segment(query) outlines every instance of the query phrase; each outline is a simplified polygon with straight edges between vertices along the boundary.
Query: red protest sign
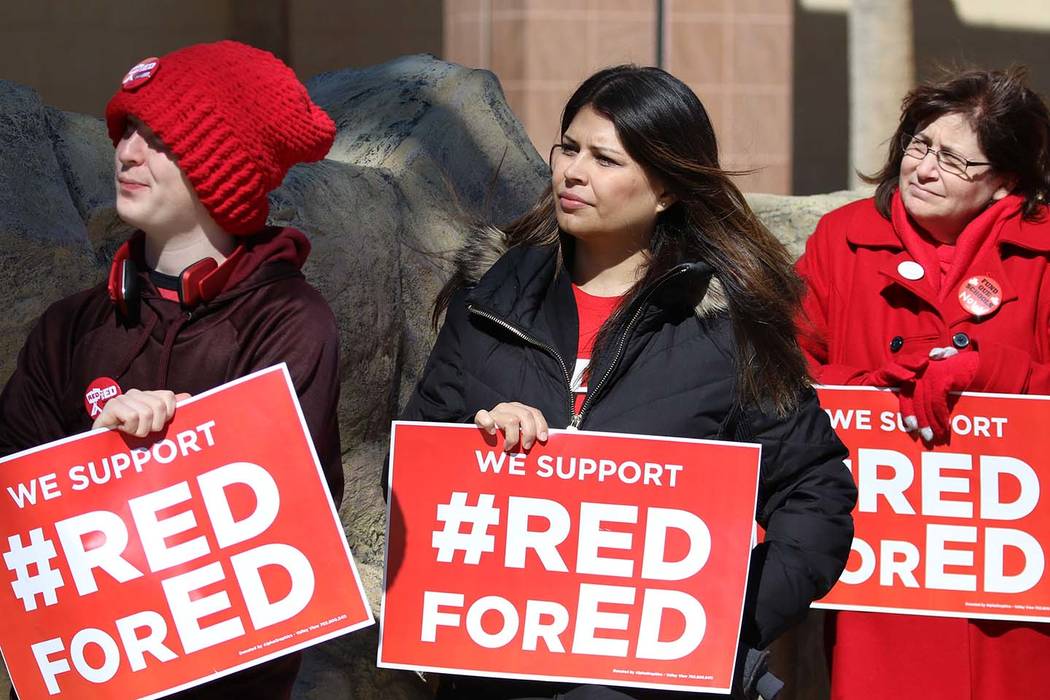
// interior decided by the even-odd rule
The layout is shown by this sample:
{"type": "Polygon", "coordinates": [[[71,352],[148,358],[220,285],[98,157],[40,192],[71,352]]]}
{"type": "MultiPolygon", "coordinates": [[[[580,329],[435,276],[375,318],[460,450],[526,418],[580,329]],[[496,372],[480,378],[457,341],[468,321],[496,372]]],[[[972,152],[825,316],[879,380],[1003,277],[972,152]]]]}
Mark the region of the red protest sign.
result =
{"type": "Polygon", "coordinates": [[[0,547],[3,551],[0,587],[0,644],[14,687],[22,698],[93,696],[103,691],[108,698],[156,697],[209,680],[372,623],[372,617],[284,364],[275,366],[182,402],[166,431],[141,440],[104,430],[89,432],[7,457],[0,468],[0,547]]]}
{"type": "Polygon", "coordinates": [[[380,666],[492,676],[729,693],[739,635],[753,530],[760,452],[759,445],[554,430],[548,442],[525,453],[505,454],[495,440],[474,427],[401,422],[392,430],[386,574],[379,655],[380,666]]]}
{"type": "Polygon", "coordinates": [[[1050,417],[1050,397],[980,394],[962,394],[953,408],[949,443],[928,448],[916,437],[905,432],[900,422],[897,397],[891,391],[868,388],[821,387],[820,401],[842,441],[850,448],[851,469],[858,486],[858,505],[854,512],[855,538],[847,567],[836,587],[814,607],[979,618],[1050,621],[1050,577],[1046,576],[1043,542],[1050,542],[1050,507],[1041,495],[1043,483],[1050,478],[1050,453],[1045,431],[1050,417]]]}

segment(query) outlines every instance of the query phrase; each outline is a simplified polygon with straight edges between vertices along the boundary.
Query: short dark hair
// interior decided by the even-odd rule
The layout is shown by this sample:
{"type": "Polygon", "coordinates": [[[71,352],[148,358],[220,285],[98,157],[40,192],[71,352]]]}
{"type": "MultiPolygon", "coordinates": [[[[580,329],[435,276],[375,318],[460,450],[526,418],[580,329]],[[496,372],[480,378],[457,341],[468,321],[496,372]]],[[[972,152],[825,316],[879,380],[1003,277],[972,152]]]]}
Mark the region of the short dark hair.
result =
{"type": "Polygon", "coordinates": [[[898,128],[889,142],[888,158],[881,171],[864,179],[877,186],[875,197],[877,210],[889,220],[892,196],[897,188],[903,152],[903,134],[913,135],[944,115],[957,114],[967,118],[977,136],[979,145],[994,169],[1016,177],[1014,192],[1024,197],[1023,216],[1028,220],[1040,218],[1050,195],[1050,114],[1043,99],[1026,85],[1027,69],[1021,65],[1003,71],[969,70],[944,75],[943,79],[919,85],[904,98],[898,128]]]}

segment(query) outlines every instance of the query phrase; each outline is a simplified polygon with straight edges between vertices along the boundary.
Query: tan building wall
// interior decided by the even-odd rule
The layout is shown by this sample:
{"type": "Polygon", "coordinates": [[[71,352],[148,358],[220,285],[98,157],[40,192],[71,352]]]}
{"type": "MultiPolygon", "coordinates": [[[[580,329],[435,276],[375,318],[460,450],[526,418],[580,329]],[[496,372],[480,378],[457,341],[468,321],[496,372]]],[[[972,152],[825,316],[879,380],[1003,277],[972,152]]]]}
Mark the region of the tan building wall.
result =
{"type": "MultiPolygon", "coordinates": [[[[33,86],[47,103],[71,111],[99,115],[126,69],[139,60],[194,42],[236,38],[270,50],[288,61],[304,79],[326,70],[377,64],[404,54],[428,52],[458,63],[491,69],[500,77],[510,103],[541,153],[546,153],[556,137],[560,109],[575,86],[595,69],[619,63],[657,64],[657,0],[154,0],[136,5],[105,0],[7,0],[0,4],[0,78],[33,86]]],[[[757,168],[756,173],[740,179],[744,189],[783,193],[790,192],[792,0],[665,0],[663,65],[695,88],[712,116],[727,168],[757,168]]]]}
{"type": "Polygon", "coordinates": [[[791,170],[793,27],[793,5],[791,0],[667,0],[665,68],[686,82],[700,96],[713,120],[719,140],[723,166],[732,169],[754,169],[754,174],[737,179],[744,191],[790,194],[792,190],[791,170]]]}
{"type": "MultiPolygon", "coordinates": [[[[656,0],[149,0],[141,4],[105,0],[0,0],[0,78],[33,86],[47,103],[72,111],[99,115],[125,70],[141,58],[200,41],[234,37],[271,50],[289,62],[304,79],[322,71],[380,63],[404,54],[428,52],[461,64],[493,69],[501,79],[511,104],[542,154],[555,139],[560,108],[576,84],[597,68],[621,62],[657,63],[656,0]]],[[[848,179],[849,119],[845,0],[665,0],[663,65],[695,89],[712,115],[726,167],[759,169],[740,183],[746,190],[806,194],[844,188],[848,179]]],[[[1031,67],[1031,84],[1045,96],[1050,95],[1050,20],[1043,0],[913,0],[917,78],[928,78],[936,65],[966,63],[995,68],[1022,61],[1031,67]]]]}
{"type": "MultiPolygon", "coordinates": [[[[540,152],[547,153],[557,136],[561,108],[575,87],[594,70],[621,63],[657,64],[657,0],[445,0],[445,60],[492,70],[500,79],[510,104],[540,152]]],[[[745,190],[790,193],[792,0],[664,0],[663,66],[689,84],[698,94],[708,110],[720,140],[724,166],[736,169],[756,169],[756,173],[739,179],[745,190]]]]}
{"type": "Polygon", "coordinates": [[[521,120],[539,152],[545,154],[558,137],[558,123],[562,106],[575,87],[589,74],[602,67],[625,62],[654,63],[656,39],[654,3],[649,0],[445,0],[445,59],[453,62],[490,69],[498,76],[511,107],[521,120]]]}
{"type": "Polygon", "coordinates": [[[211,0],[161,0],[149,3],[148,12],[141,5],[103,0],[72,2],[10,0],[0,4],[0,78],[28,85],[36,89],[46,103],[68,110],[100,115],[106,101],[118,85],[125,72],[141,58],[164,53],[185,44],[222,38],[231,19],[230,3],[211,0]]]}
{"type": "Polygon", "coordinates": [[[302,77],[307,78],[322,72],[349,67],[362,67],[382,63],[403,55],[425,53],[442,56],[442,0],[284,0],[288,7],[289,47],[288,61],[302,77]]]}
{"type": "Polygon", "coordinates": [[[139,4],[109,0],[1,0],[0,5],[0,78],[32,86],[48,104],[70,111],[99,115],[127,69],[144,57],[162,54],[187,44],[231,37],[268,49],[287,61],[304,80],[322,71],[371,65],[410,53],[442,54],[442,3],[438,0],[150,0],[139,4]]]}

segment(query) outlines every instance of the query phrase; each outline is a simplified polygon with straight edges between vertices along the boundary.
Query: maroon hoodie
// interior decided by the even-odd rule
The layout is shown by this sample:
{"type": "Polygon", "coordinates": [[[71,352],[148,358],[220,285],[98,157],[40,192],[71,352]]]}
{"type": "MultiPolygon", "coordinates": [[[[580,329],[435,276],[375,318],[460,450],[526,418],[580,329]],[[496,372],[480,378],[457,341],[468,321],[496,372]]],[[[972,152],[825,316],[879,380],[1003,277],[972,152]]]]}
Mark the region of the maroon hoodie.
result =
{"type": "MultiPolygon", "coordinates": [[[[197,394],[260,369],[286,362],[335,504],[340,503],[344,487],[337,419],[339,345],[335,318],[323,297],[307,283],[300,270],[310,250],[304,234],[292,229],[269,229],[246,239],[224,264],[204,279],[200,286],[206,300],[189,309],[161,296],[146,272],[137,273],[141,294],[134,320],[118,311],[105,282],[54,303],[37,322],[20,353],[17,366],[0,397],[0,457],[91,429],[92,421],[83,402],[88,385],[101,376],[116,380],[123,391],[162,389],[197,394]]],[[[299,664],[297,653],[188,691],[185,697],[288,697],[299,664]]],[[[130,258],[144,272],[140,233],[123,246],[116,259],[130,258]]]]}

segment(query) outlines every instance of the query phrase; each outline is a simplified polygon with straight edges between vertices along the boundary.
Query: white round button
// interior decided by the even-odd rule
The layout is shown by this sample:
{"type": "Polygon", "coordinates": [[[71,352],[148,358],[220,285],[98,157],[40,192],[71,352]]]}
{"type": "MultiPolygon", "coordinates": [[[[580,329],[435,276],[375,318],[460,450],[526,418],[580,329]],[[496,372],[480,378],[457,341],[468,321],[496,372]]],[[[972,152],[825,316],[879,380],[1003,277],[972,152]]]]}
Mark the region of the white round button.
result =
{"type": "Polygon", "coordinates": [[[897,270],[902,277],[908,280],[914,281],[922,279],[925,274],[923,267],[917,262],[908,260],[910,261],[904,261],[899,264],[897,270]]]}

